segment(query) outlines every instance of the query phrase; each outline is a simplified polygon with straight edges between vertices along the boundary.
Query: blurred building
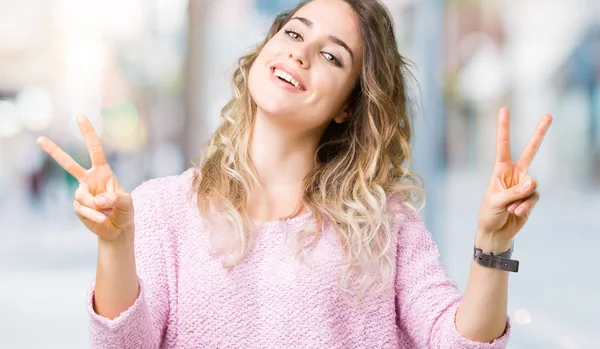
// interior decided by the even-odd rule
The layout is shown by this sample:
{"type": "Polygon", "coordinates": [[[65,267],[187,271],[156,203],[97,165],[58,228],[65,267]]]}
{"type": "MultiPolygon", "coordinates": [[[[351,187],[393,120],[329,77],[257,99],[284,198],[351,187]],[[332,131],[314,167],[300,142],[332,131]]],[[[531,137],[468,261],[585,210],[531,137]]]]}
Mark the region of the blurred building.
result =
{"type": "Polygon", "coordinates": [[[572,122],[569,142],[570,146],[560,152],[563,163],[572,168],[580,169],[577,173],[577,179],[593,185],[600,182],[600,26],[596,25],[586,29],[582,39],[574,48],[554,76],[559,92],[560,103],[564,106],[565,113],[572,113],[576,115],[570,121],[572,122]],[[573,156],[578,153],[581,156],[573,156]]]}

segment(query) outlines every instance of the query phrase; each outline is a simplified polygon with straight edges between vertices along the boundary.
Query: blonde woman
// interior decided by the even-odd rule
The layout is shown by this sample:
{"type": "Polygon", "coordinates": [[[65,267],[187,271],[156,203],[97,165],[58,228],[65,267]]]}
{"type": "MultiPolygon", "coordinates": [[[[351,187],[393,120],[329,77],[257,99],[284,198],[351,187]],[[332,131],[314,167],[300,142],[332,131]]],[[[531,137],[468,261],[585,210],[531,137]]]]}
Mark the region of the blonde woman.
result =
{"type": "Polygon", "coordinates": [[[88,120],[82,117],[78,121],[91,156],[92,168],[86,171],[49,140],[41,137],[37,143],[82,184],[75,192],[74,210],[86,227],[98,236],[98,271],[88,297],[91,342],[93,348],[504,348],[511,328],[506,314],[508,270],[516,265],[507,253],[511,245],[539,198],[535,183],[526,172],[552,120],[545,115],[518,162],[512,161],[509,149],[509,117],[506,108],[499,113],[496,165],[482,204],[473,243],[477,249],[465,294],[461,295],[439,262],[439,249],[417,213],[424,203],[420,179],[410,170],[412,129],[407,107],[407,62],[398,52],[390,14],[378,0],[313,0],[277,17],[263,43],[253,52],[241,58],[233,79],[235,95],[222,111],[223,123],[205,146],[201,163],[179,175],[149,180],[127,194],[108,165],[99,140],[88,120]]]}

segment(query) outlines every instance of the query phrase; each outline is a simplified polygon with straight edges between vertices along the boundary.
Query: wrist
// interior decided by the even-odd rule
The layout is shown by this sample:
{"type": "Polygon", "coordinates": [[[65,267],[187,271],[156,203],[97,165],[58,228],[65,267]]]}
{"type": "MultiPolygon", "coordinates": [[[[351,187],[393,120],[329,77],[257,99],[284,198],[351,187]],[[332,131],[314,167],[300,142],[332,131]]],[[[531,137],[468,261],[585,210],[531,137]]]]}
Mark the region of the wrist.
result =
{"type": "Polygon", "coordinates": [[[480,249],[485,253],[501,254],[507,251],[511,248],[514,239],[506,239],[497,237],[492,234],[488,234],[478,233],[475,239],[474,246],[479,249],[480,249]]]}
{"type": "Polygon", "coordinates": [[[127,228],[113,240],[108,240],[98,236],[98,243],[100,248],[113,248],[131,245],[133,244],[134,236],[134,229],[132,224],[131,228],[127,228]]]}

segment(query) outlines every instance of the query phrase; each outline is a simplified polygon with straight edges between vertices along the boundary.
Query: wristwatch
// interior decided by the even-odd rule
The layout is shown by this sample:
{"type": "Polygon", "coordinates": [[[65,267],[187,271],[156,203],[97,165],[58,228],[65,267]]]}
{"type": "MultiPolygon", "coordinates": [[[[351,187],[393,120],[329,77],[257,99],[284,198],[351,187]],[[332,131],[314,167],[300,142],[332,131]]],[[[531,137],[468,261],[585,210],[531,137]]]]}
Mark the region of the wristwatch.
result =
{"type": "Polygon", "coordinates": [[[510,259],[511,255],[514,250],[514,241],[511,247],[507,251],[500,254],[488,253],[483,252],[480,248],[474,247],[474,252],[473,257],[475,262],[478,264],[486,267],[499,269],[511,272],[518,272],[519,266],[519,261],[510,259]]]}

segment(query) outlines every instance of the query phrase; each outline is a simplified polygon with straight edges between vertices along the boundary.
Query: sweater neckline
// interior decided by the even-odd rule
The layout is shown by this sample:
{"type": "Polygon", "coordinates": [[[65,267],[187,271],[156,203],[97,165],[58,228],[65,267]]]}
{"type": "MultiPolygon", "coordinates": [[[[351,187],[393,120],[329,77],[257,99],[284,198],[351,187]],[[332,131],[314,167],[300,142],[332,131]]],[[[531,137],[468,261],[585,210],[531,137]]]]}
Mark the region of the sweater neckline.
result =
{"type": "MultiPolygon", "coordinates": [[[[261,223],[259,220],[253,219],[253,222],[261,229],[268,229],[277,227],[283,223],[289,227],[293,227],[298,225],[312,218],[313,216],[312,211],[308,211],[303,213],[287,219],[271,220],[265,221],[261,223]]],[[[189,202],[190,209],[194,212],[195,217],[200,220],[204,220],[196,204],[196,193],[193,194],[194,199],[189,202]]],[[[192,167],[186,171],[191,179],[193,177],[196,169],[192,167]]],[[[188,187],[188,190],[192,189],[188,187]]]]}
{"type": "Polygon", "coordinates": [[[287,219],[271,220],[265,221],[261,223],[259,220],[253,219],[254,223],[258,224],[259,227],[266,228],[274,227],[283,223],[288,224],[286,225],[294,226],[298,224],[307,220],[312,217],[312,212],[308,211],[308,212],[303,213],[287,219]]]}

